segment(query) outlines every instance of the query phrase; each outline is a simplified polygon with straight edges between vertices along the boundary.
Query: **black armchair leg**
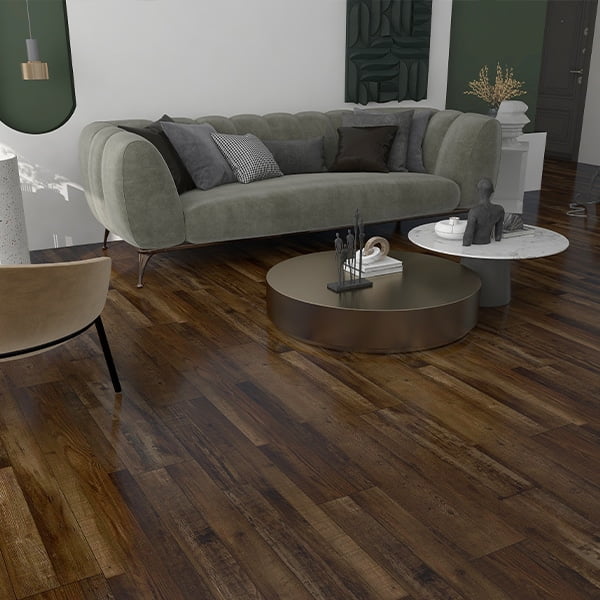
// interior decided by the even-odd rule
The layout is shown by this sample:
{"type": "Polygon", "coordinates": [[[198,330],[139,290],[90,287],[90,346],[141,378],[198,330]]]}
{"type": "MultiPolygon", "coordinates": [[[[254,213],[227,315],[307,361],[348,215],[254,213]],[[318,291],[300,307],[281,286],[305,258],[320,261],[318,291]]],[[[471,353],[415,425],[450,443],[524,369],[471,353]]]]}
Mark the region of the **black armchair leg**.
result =
{"type": "Polygon", "coordinates": [[[103,325],[102,321],[99,315],[94,322],[104,355],[105,359],[111,378],[115,393],[121,392],[121,386],[108,341],[103,325]]]}

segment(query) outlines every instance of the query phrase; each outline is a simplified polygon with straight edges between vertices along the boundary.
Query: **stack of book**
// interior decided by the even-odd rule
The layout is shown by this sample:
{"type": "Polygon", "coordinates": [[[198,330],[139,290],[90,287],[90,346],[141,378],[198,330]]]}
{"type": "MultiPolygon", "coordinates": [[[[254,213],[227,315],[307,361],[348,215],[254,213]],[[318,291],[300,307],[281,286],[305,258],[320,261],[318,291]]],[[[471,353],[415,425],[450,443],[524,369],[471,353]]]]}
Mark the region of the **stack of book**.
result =
{"type": "MultiPolygon", "coordinates": [[[[370,277],[395,273],[402,272],[403,268],[403,264],[401,260],[396,259],[389,256],[385,256],[375,262],[364,264],[362,266],[362,270],[360,274],[364,277],[370,277]]],[[[352,264],[347,262],[343,265],[346,272],[353,273],[357,276],[359,275],[359,264],[357,260],[352,264]]]]}

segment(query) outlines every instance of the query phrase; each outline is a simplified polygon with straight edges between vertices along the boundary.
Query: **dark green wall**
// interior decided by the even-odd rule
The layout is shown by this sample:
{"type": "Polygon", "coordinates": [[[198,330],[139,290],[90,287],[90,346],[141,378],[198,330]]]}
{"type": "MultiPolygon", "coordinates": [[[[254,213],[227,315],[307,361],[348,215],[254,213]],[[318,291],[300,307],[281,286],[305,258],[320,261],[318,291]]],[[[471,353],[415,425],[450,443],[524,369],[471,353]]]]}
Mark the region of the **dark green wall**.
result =
{"type": "Polygon", "coordinates": [[[42,133],[55,129],[65,122],[75,109],[75,98],[71,65],[66,8],[66,0],[29,0],[29,4],[33,37],[38,40],[41,60],[48,63],[50,80],[24,81],[21,74],[21,63],[27,60],[25,40],[29,35],[25,0],[0,0],[0,121],[14,129],[29,133],[42,133]]]}
{"type": "Polygon", "coordinates": [[[486,113],[488,108],[484,101],[464,93],[468,82],[477,78],[481,67],[487,63],[490,73],[490,81],[494,80],[497,61],[503,66],[513,67],[515,79],[525,82],[526,94],[515,99],[525,102],[529,107],[527,114],[531,121],[525,130],[533,132],[545,24],[546,0],[454,0],[453,4],[446,107],[463,111],[486,113]]]}

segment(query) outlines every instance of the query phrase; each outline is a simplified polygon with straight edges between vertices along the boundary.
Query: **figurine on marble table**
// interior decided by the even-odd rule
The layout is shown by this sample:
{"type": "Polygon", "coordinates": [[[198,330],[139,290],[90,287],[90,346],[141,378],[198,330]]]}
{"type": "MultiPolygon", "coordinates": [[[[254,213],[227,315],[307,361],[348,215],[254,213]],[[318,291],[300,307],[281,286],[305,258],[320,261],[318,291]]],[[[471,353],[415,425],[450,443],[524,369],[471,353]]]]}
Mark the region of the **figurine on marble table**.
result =
{"type": "Polygon", "coordinates": [[[466,227],[463,238],[463,246],[469,246],[472,244],[489,244],[493,234],[495,241],[500,241],[502,237],[504,217],[504,208],[500,205],[491,203],[491,197],[494,191],[493,183],[487,177],[480,180],[477,186],[480,200],[478,205],[469,210],[466,227]]]}

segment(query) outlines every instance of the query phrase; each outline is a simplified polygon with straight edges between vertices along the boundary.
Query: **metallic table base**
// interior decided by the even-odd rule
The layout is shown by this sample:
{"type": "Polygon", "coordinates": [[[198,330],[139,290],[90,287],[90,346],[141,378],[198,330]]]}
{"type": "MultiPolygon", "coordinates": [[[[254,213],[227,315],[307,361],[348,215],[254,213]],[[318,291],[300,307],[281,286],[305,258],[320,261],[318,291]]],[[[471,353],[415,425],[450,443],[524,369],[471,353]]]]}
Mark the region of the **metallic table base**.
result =
{"type": "Polygon", "coordinates": [[[481,281],[480,306],[485,307],[494,307],[503,306],[509,304],[511,300],[511,260],[505,260],[483,259],[464,257],[460,261],[462,265],[471,269],[478,275],[481,281]]]}
{"type": "Polygon", "coordinates": [[[287,334],[306,342],[338,350],[374,353],[408,352],[446,345],[466,335],[476,325],[479,303],[480,279],[472,271],[452,261],[424,254],[391,252],[391,255],[404,261],[404,269],[402,273],[372,277],[373,288],[335,294],[326,288],[327,282],[336,279],[335,252],[322,252],[292,258],[276,265],[267,274],[267,307],[269,316],[276,326],[287,334]]]}

